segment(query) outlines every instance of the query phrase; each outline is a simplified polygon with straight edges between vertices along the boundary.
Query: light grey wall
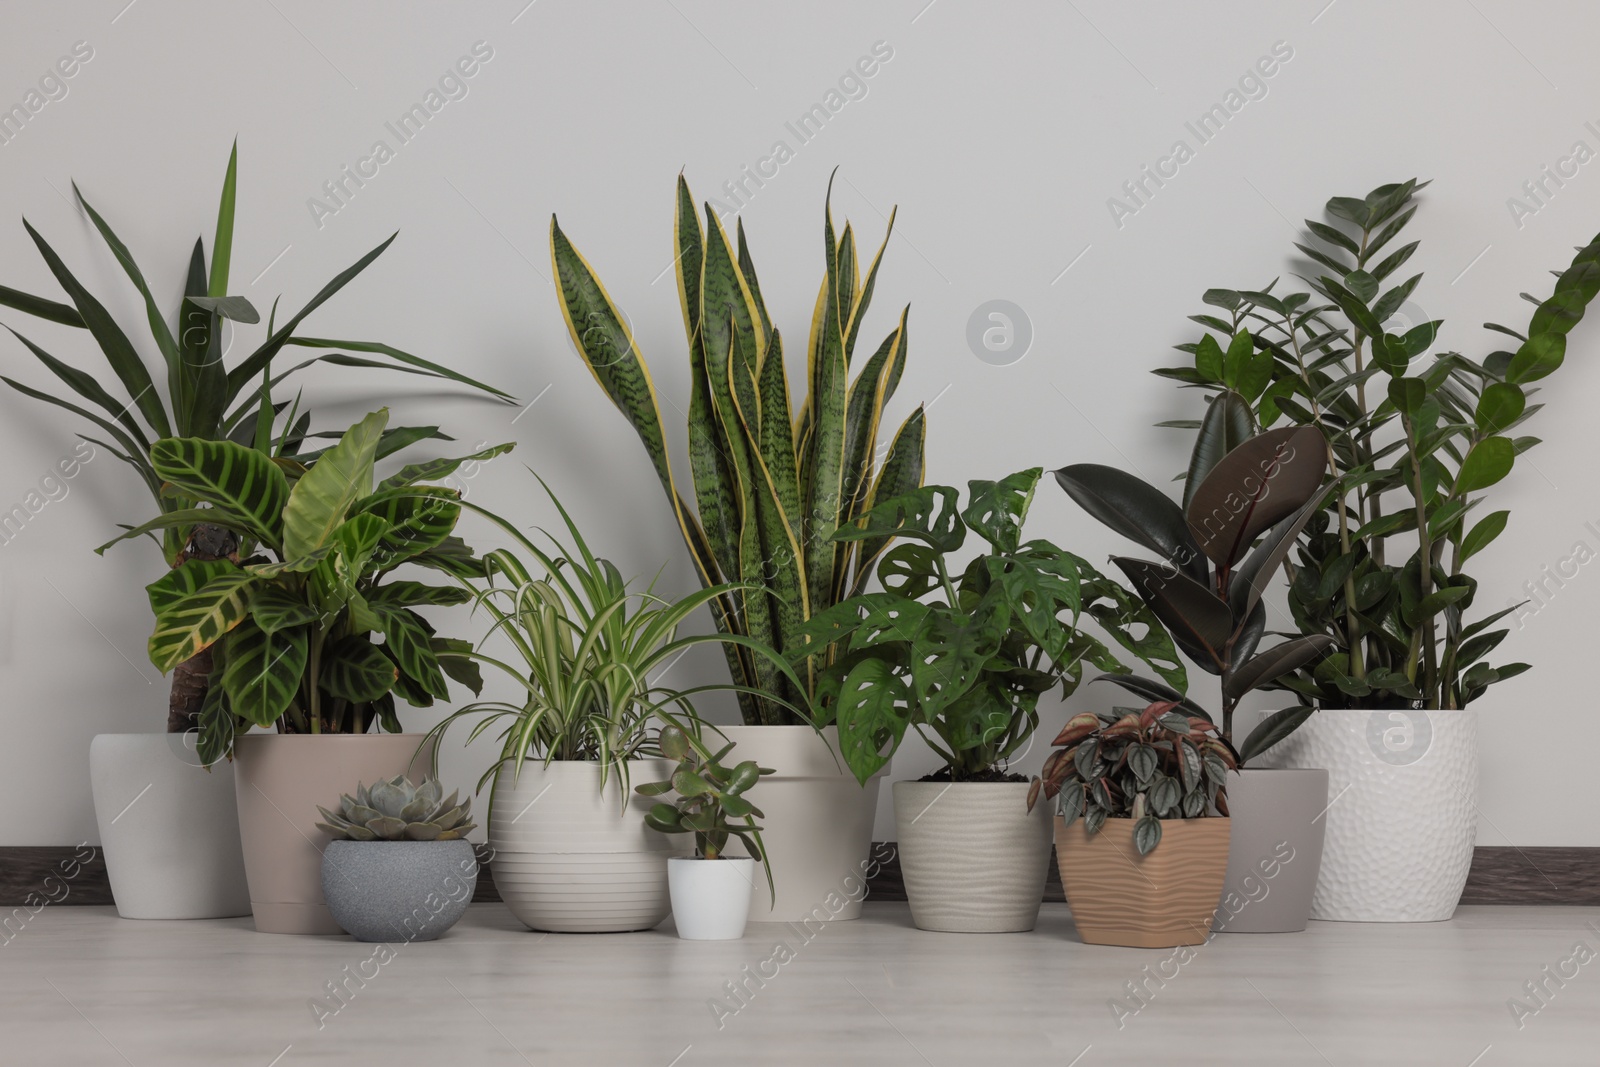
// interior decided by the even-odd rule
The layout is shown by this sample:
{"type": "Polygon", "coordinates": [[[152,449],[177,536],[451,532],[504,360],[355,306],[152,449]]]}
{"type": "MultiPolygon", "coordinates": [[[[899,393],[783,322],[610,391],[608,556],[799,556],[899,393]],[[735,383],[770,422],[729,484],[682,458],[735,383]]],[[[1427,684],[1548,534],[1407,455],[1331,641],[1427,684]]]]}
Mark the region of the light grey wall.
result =
{"type": "MultiPolygon", "coordinates": [[[[280,294],[293,306],[397,227],[402,236],[367,274],[307,324],[318,335],[382,338],[539,400],[523,413],[395,382],[397,414],[439,422],[464,441],[516,439],[518,452],[470,481],[470,494],[528,522],[554,519],[520,462],[536,467],[570,503],[599,550],[678,591],[694,583],[663,498],[636,441],[571,351],[550,283],[546,231],[553,210],[632,317],[681,450],[686,367],[670,265],[672,187],[681,167],[699,196],[713,196],[785,141],[791,154],[742,206],[769,307],[793,337],[806,331],[820,273],[820,211],[828,172],[840,165],[833,208],[875,243],[891,204],[901,208],[867,332],[875,342],[911,302],[912,355],[890,417],[929,403],[928,479],[955,484],[1035,465],[1099,460],[1163,478],[1183,463],[1182,438],[1151,423],[1195,412],[1196,400],[1147,374],[1195,331],[1185,320],[1209,285],[1258,286],[1284,270],[1297,223],[1328,199],[1414,176],[1435,179],[1411,232],[1426,242],[1413,262],[1429,274],[1417,304],[1446,323],[1446,346],[1488,352],[1482,320],[1526,321],[1518,291],[1548,292],[1551,269],[1600,226],[1600,164],[1589,164],[1518,213],[1509,201],[1582,142],[1586,161],[1600,146],[1600,77],[1590,55],[1600,19],[1592,5],[1484,0],[979,4],[957,0],[751,5],[674,0],[589,5],[553,0],[460,4],[99,0],[95,4],[14,6],[0,42],[0,106],[38,106],[0,151],[0,283],[54,295],[54,284],[15,217],[30,219],[134,332],[144,329],[131,290],[67,196],[74,178],[135,252],[165,307],[173,304],[190,244],[210,226],[230,138],[240,137],[239,221],[232,287],[264,307],[280,294]],[[969,316],[993,298],[1019,305],[1034,331],[1026,357],[1005,367],[980,361],[966,343],[969,316]],[[476,47],[486,58],[408,144],[386,129],[476,47]],[[393,153],[335,213],[310,202],[382,139],[393,153]],[[1139,205],[1120,189],[1181,142],[1193,154],[1139,205]],[[79,41],[93,56],[30,101],[27,95],[79,41]],[[1187,125],[1218,102],[1238,109],[1205,144],[1187,125]],[[788,125],[818,102],[838,109],[805,144],[788,125]],[[870,78],[840,81],[876,48],[881,59],[870,78]],[[1272,77],[1240,83],[1264,56],[1272,77]]],[[[94,733],[160,728],[165,686],[142,654],[149,622],[139,587],[160,572],[154,549],[124,547],[99,559],[89,549],[149,506],[125,467],[98,455],[0,551],[0,792],[7,844],[93,840],[86,748],[94,733]]],[[[1484,701],[1482,843],[1600,845],[1593,809],[1592,646],[1600,583],[1574,559],[1545,606],[1522,617],[1503,651],[1538,668],[1484,701]]],[[[1514,523],[1478,565],[1484,605],[1507,604],[1546,567],[1600,548],[1589,401],[1600,386],[1598,324],[1582,325],[1534,430],[1546,440],[1499,493],[1514,523]]],[[[8,393],[0,398],[0,511],[20,502],[76,443],[74,423],[8,393]]],[[[1032,530],[1098,560],[1120,545],[1046,485],[1035,508],[1032,530]]],[[[341,371],[315,379],[325,426],[343,425],[368,409],[375,378],[341,371]]],[[[80,366],[94,366],[84,336],[0,315],[80,366]]],[[[17,343],[0,343],[7,375],[48,382],[17,343]]],[[[465,779],[488,760],[452,747],[447,772],[465,779]]],[[[928,753],[909,749],[894,764],[900,778],[932,768],[928,753]]],[[[683,681],[716,677],[713,658],[678,666],[683,681]]]]}

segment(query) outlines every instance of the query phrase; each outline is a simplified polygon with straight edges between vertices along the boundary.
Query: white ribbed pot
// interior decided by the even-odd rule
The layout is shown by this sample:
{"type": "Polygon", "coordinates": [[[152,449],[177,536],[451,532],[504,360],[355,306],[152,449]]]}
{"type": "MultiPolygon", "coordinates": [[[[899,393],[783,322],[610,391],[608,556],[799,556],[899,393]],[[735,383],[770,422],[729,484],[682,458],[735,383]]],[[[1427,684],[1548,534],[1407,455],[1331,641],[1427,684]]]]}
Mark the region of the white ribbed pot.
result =
{"type": "Polygon", "coordinates": [[[232,763],[221,762],[207,771],[196,756],[190,734],[97,734],[90,745],[90,772],[95,811],[113,897],[120,917],[131,919],[201,919],[240,916],[251,913],[241,842],[232,763]]]}
{"type": "Polygon", "coordinates": [[[1028,931],[1035,927],[1049,865],[1052,840],[1051,804],[1041,803],[1027,811],[1027,782],[939,782],[901,781],[893,784],[898,850],[906,892],[915,925],[923,930],[983,933],[1028,931]]]}
{"type": "Polygon", "coordinates": [[[1329,797],[1322,864],[1311,907],[1312,919],[1363,922],[1423,922],[1447,920],[1453,916],[1472,864],[1477,824],[1477,713],[1473,711],[1320,710],[1293,734],[1270,751],[1264,761],[1278,766],[1326,768],[1329,774],[1329,797]]]}
{"type": "MultiPolygon", "coordinates": [[[[725,726],[718,729],[737,745],[730,757],[733,761],[754,760],[778,773],[762,777],[749,799],[765,813],[760,823],[776,889],[775,903],[764,878],[757,878],[751,887],[751,922],[796,922],[859,919],[872,863],[869,857],[880,783],[887,767],[861,787],[838,754],[836,728],[827,726],[820,733],[806,726],[725,726]]],[[[729,854],[744,855],[742,845],[729,841],[729,854]]]]}
{"type": "Polygon", "coordinates": [[[644,930],[658,925],[670,912],[666,860],[677,848],[666,837],[644,826],[644,813],[661,798],[645,798],[631,792],[631,786],[668,779],[676,765],[664,759],[637,760],[629,763],[630,791],[625,794],[619,774],[608,774],[602,791],[599,763],[558,760],[547,765],[530,757],[518,775],[508,768],[498,776],[492,793],[488,829],[494,884],[515,917],[534,930],[558,932],[610,932],[644,930]]]}

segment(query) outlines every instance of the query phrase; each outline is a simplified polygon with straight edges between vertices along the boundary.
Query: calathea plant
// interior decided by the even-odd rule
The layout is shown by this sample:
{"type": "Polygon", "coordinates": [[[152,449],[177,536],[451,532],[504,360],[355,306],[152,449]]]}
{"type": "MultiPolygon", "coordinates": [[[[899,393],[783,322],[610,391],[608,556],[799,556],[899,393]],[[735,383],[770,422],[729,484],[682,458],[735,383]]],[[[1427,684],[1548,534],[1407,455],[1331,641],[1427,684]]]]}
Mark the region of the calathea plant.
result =
{"type": "Polygon", "coordinates": [[[1081,815],[1089,833],[1098,833],[1107,818],[1132,818],[1134,844],[1141,856],[1150,853],[1162,839],[1161,819],[1204,817],[1213,813],[1228,814],[1226,796],[1227,772],[1239,766],[1234,753],[1209,718],[1185,714],[1177,701],[1154,701],[1142,709],[1117,708],[1108,713],[1082,713],[1073,717],[1051,744],[1059,750],[1048,756],[1040,775],[1032,780],[1027,807],[1032,810],[1042,791],[1047,800],[1059,797],[1058,812],[1068,827],[1081,815]]]}
{"type": "MultiPolygon", "coordinates": [[[[394,241],[392,236],[328,282],[308,303],[278,326],[269,321],[265,340],[229,368],[223,320],[235,330],[261,322],[260,314],[246,297],[229,291],[236,200],[237,146],[226,169],[208,266],[203,240],[197,237],[187,265],[183,295],[172,319],[164,317],[130,251],[74,183],[73,194],[140,296],[145,309],[151,345],[161,358],[149,365],[103,303],[84,286],[46,239],[24,219],[24,227],[70,302],[64,303],[0,286],[0,305],[46,321],[87,331],[125,396],[114,395],[115,386],[62,360],[13,328],[10,332],[59,381],[56,390],[42,389],[2,375],[0,380],[23,395],[64,409],[92,425],[96,435],[83,437],[133,467],[163,513],[191,509],[193,500],[167,490],[151,459],[152,442],[171,437],[234,441],[247,446],[256,436],[258,388],[265,379],[269,392],[294,374],[316,363],[403,371],[465,384],[505,401],[510,396],[460,373],[383,344],[295,336],[303,320],[363,271],[394,241]],[[272,364],[287,345],[333,349],[274,374],[272,364]]],[[[162,531],[164,559],[174,568],[189,559],[218,560],[234,554],[238,547],[230,530],[204,521],[169,526],[162,531]]],[[[174,670],[168,729],[189,730],[205,697],[212,664],[203,651],[191,662],[174,670]]],[[[338,435],[311,431],[309,414],[296,403],[274,405],[273,415],[284,415],[280,451],[307,465],[318,455],[307,439],[338,435]]],[[[389,427],[378,449],[379,458],[424,438],[443,438],[436,427],[389,427]]]]}
{"type": "Polygon", "coordinates": [[[469,643],[438,638],[415,607],[465,603],[471,595],[459,587],[386,579],[401,564],[411,563],[459,576],[481,573],[481,564],[453,533],[461,508],[456,490],[423,483],[446,476],[465,461],[487,459],[512,447],[503,444],[466,457],[411,465],[375,485],[374,465],[389,415],[380,409],[349,429],[312,468],[229,441],[171,438],[154,443],[149,457],[156,475],[195,506],[169,512],[122,536],[131,537],[181,524],[212,523],[233,532],[241,546],[236,556],[219,560],[189,559],[147,588],[156,623],[149,644],[150,660],[165,673],[207,648],[214,654],[210,688],[199,716],[198,753],[208,763],[229,754],[236,729],[257,725],[292,733],[365,733],[372,724],[396,733],[395,695],[418,707],[449,697],[446,674],[476,691],[482,682],[472,664],[440,653],[466,651],[469,643]]]}
{"type": "Polygon", "coordinates": [[[815,615],[800,632],[811,641],[788,650],[798,661],[814,646],[825,663],[818,685],[818,720],[837,722],[843,758],[863,783],[887,763],[908,729],[914,728],[946,763],[951,781],[978,779],[1001,765],[1028,741],[1037,725],[1039,696],[1059,686],[1064,697],[1081,683],[1084,662],[1113,673],[1126,670],[1107,646],[1080,626],[1093,618],[1115,641],[1179,689],[1186,687],[1185,671],[1155,614],[1084,560],[1044,540],[1022,541],[1022,527],[1043,469],[1034,467],[997,481],[971,480],[965,509],[954,487],[926,486],[875,505],[857,523],[834,532],[834,540],[884,542],[892,536],[906,540],[883,555],[877,568],[882,591],[860,594],[815,615]],[[963,548],[969,528],[989,545],[957,574],[946,556],[963,548]]]}
{"type": "Polygon", "coordinates": [[[1327,459],[1329,491],[1306,525],[1306,538],[1290,564],[1289,606],[1300,633],[1325,636],[1336,647],[1273,683],[1323,707],[1463,708],[1493,684],[1525,671],[1528,664],[1490,665],[1487,658],[1508,632],[1490,628],[1515,607],[1469,621],[1477,586],[1464,565],[1503,532],[1510,514],[1505,509],[1483,513],[1484,492],[1508,477],[1518,456],[1539,441],[1515,431],[1543,405],[1532,402],[1539,381],[1561,367],[1568,335],[1600,289],[1600,235],[1580,250],[1544,300],[1523,294],[1536,308],[1524,330],[1484,324],[1514,342],[1479,359],[1444,351],[1427,360],[1442,322],[1410,320],[1404,312],[1423,275],[1389,284],[1419,242],[1391,246],[1418,209],[1414,195],[1427,184],[1414,181],[1381,186],[1362,198],[1336,197],[1326,203],[1331,222],[1305,222],[1320,244],[1295,246],[1323,270],[1307,291],[1286,292],[1274,282],[1256,290],[1212,289],[1203,298],[1216,310],[1191,317],[1210,331],[1197,342],[1178,346],[1193,355],[1193,364],[1156,372],[1222,395],[1239,392],[1261,426],[1290,425],[1314,432],[1327,459]],[[1250,389],[1230,374],[1247,366],[1250,389]],[[1215,335],[1231,338],[1225,359],[1215,335]]]}
{"type": "MultiPolygon", "coordinates": [[[[1304,635],[1258,652],[1267,624],[1267,607],[1261,597],[1306,524],[1323,504],[1326,463],[1321,434],[1310,428],[1282,428],[1255,435],[1248,403],[1231,390],[1213,398],[1198,433],[1187,474],[1182,506],[1134,475],[1096,464],[1071,465],[1055,472],[1058,483],[1090,514],[1114,530],[1165,557],[1162,562],[1120,557],[1113,559],[1186,655],[1201,669],[1219,677],[1221,685],[1221,735],[1232,742],[1234,711],[1243,695],[1325,654],[1334,644],[1326,635],[1304,635]]],[[[1267,749],[1305,721],[1312,709],[1297,706],[1269,715],[1239,747],[1241,761],[1267,749]]],[[[1204,709],[1168,685],[1123,674],[1105,677],[1148,700],[1176,702],[1190,716],[1212,719],[1204,709]]]]}
{"type": "MultiPolygon", "coordinates": [[[[716,624],[723,633],[745,635],[785,653],[795,648],[805,621],[863,587],[888,539],[833,540],[833,531],[847,527],[878,503],[914,488],[922,481],[924,422],[920,405],[900,427],[880,463],[876,449],[882,414],[903,373],[908,343],[906,312],[851,382],[849,367],[875,285],[882,247],[862,279],[853,228],[836,235],[829,210],[824,213],[825,266],[806,349],[806,398],[796,415],[791,406],[783,340],[768,314],[740,222],[736,248],[708,203],[702,229],[687,183],[678,177],[674,262],[689,354],[688,446],[694,496],[687,502],[675,483],[652,377],[625,318],[553,217],[551,247],[558,294],[575,345],[607,395],[634,426],[657,472],[704,586],[739,583],[711,601],[716,624]]],[[[799,664],[799,690],[768,661],[732,644],[725,649],[746,724],[792,724],[802,721],[789,708],[807,704],[824,663],[812,658],[799,664]]]]}

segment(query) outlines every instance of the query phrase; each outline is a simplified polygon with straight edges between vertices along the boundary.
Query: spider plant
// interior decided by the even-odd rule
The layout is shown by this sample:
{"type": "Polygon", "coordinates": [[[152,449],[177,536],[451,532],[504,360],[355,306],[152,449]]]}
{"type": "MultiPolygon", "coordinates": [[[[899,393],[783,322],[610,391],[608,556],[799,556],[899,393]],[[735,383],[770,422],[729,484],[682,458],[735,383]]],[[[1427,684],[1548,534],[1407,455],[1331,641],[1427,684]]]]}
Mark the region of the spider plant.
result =
{"type": "MultiPolygon", "coordinates": [[[[598,762],[603,790],[611,773],[618,774],[627,793],[629,761],[661,754],[652,728],[656,720],[672,721],[673,709],[696,719],[692,698],[711,691],[754,692],[738,683],[715,683],[682,689],[661,684],[659,678],[681,656],[701,644],[736,645],[747,654],[773,662],[773,669],[799,685],[791,667],[773,649],[746,635],[719,633],[679,636],[678,628],[700,608],[738,589],[732,582],[704,588],[675,601],[656,593],[656,578],[641,592],[635,592],[614,564],[593,554],[571,516],[542,479],[538,479],[567,527],[571,547],[545,532],[550,548],[542,548],[510,522],[477,505],[462,504],[485,517],[513,540],[515,547],[486,553],[481,588],[464,576],[457,579],[474,591],[474,609],[487,613],[493,625],[477,649],[448,654],[478,662],[505,674],[521,689],[522,701],[480,701],[461,709],[440,722],[429,734],[440,738],[459,718],[478,717],[468,736],[469,744],[493,726],[500,725],[501,756],[479,780],[478,790],[507,767],[519,775],[526,760],[598,762]],[[515,653],[512,661],[484,653],[483,644],[502,635],[515,653]]],[[[789,706],[797,715],[806,715],[806,708],[789,706]]]]}

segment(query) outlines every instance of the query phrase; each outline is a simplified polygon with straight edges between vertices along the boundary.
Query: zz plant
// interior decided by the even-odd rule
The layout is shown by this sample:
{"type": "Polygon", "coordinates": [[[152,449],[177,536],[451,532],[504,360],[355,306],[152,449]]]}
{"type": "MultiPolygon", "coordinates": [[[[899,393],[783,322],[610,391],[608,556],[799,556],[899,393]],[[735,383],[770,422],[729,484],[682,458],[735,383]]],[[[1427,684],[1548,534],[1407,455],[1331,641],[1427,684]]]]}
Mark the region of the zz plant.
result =
{"type": "MultiPolygon", "coordinates": [[[[880,503],[920,485],[923,472],[924,420],[920,405],[901,425],[881,461],[876,449],[882,414],[904,371],[908,342],[906,312],[851,382],[850,363],[873,292],[883,252],[881,247],[862,278],[854,231],[848,224],[836,235],[829,209],[824,212],[825,267],[805,351],[807,395],[797,414],[791,405],[783,339],[769,315],[740,223],[735,247],[708,203],[702,229],[686,181],[678,177],[674,259],[689,362],[688,449],[693,501],[685,500],[674,479],[652,377],[625,318],[553,217],[550,239],[558,295],[573,341],[605,393],[634,426],[660,478],[702,582],[708,588],[733,582],[711,601],[716,624],[723,633],[747,636],[785,653],[797,648],[805,621],[863,588],[888,539],[836,540],[831,536],[880,503]]],[[[725,649],[746,724],[793,724],[801,721],[790,708],[805,705],[815,691],[823,662],[813,657],[800,663],[798,688],[774,665],[734,644],[725,649]]]]}
{"type": "Polygon", "coordinates": [[[199,716],[198,753],[208,764],[229,754],[235,732],[256,724],[291,733],[364,733],[373,725],[399,733],[395,696],[419,707],[448,697],[447,674],[476,691],[482,682],[471,663],[441,653],[466,651],[469,643],[438,638],[416,607],[465,603],[471,596],[457,585],[431,585],[409,580],[386,580],[401,564],[415,564],[458,576],[481,573],[481,565],[453,532],[461,510],[458,491],[424,482],[448,475],[466,461],[487,459],[512,447],[500,445],[467,457],[414,464],[375,484],[374,465],[389,415],[385,408],[358,422],[312,467],[228,441],[174,438],[157,441],[150,450],[151,465],[161,479],[198,506],[171,511],[122,536],[208,521],[234,533],[241,548],[233,557],[217,560],[189,559],[147,588],[156,623],[149,644],[150,660],[165,673],[206,649],[214,657],[209,691],[199,716]]]}
{"type": "Polygon", "coordinates": [[[1509,631],[1490,628],[1516,607],[1472,618],[1477,583],[1465,565],[1504,531],[1507,510],[1484,511],[1485,492],[1509,476],[1517,457],[1539,441],[1516,431],[1543,406],[1533,401],[1539,382],[1562,366],[1567,337],[1600,289],[1600,235],[1579,250],[1546,299],[1522,295],[1536,307],[1524,331],[1485,323],[1512,342],[1478,359],[1446,350],[1430,357],[1442,321],[1404,322],[1400,313],[1422,280],[1421,273],[1393,282],[1419,242],[1393,245],[1417,210],[1416,195],[1428,183],[1413,181],[1381,186],[1361,198],[1335,197],[1326,203],[1331,222],[1305,222],[1320,244],[1295,246],[1324,272],[1293,293],[1271,284],[1256,290],[1209,289],[1203,300],[1215,310],[1191,317],[1208,331],[1198,342],[1178,346],[1193,356],[1193,364],[1156,372],[1209,391],[1240,397],[1259,424],[1299,427],[1313,433],[1326,458],[1330,491],[1306,525],[1306,539],[1290,566],[1289,606],[1300,633],[1325,636],[1335,647],[1273,683],[1323,707],[1462,709],[1496,683],[1529,669],[1526,663],[1491,665],[1487,658],[1509,631]]]}
{"type": "MultiPolygon", "coordinates": [[[[22,395],[61,408],[92,425],[97,436],[83,437],[134,468],[162,513],[191,510],[195,500],[168,490],[151,456],[155,441],[175,437],[250,444],[256,435],[258,388],[264,380],[268,394],[292,375],[317,363],[402,371],[468,385],[505,401],[509,395],[450,369],[383,344],[296,336],[302,321],[369,266],[395,240],[392,236],[332,279],[296,313],[275,326],[270,315],[266,339],[229,368],[223,326],[225,319],[236,329],[261,322],[260,313],[245,296],[229,292],[236,203],[237,145],[226,167],[208,266],[203,239],[197,237],[188,261],[182,298],[171,319],[164,316],[131,252],[74,183],[74,196],[143,301],[151,346],[161,358],[148,363],[100,299],[88,290],[41,234],[24,218],[23,225],[70,303],[64,303],[0,286],[0,304],[43,321],[86,330],[125,396],[114,395],[115,386],[60,359],[17,330],[6,327],[60,384],[56,390],[42,389],[3,375],[0,380],[22,395]],[[273,374],[272,365],[287,345],[331,349],[273,374]]],[[[238,550],[229,529],[200,521],[170,525],[162,531],[165,561],[174,568],[189,559],[218,560],[238,550]]],[[[168,728],[189,730],[204,699],[212,662],[202,652],[193,663],[179,665],[174,674],[168,728]]],[[[274,405],[273,415],[285,414],[280,451],[305,465],[315,461],[312,438],[332,435],[312,431],[299,402],[274,405]]],[[[443,437],[435,426],[388,428],[377,452],[379,458],[422,439],[443,437]]]]}
{"type": "MultiPolygon", "coordinates": [[[[1181,690],[1188,681],[1172,643],[1153,612],[1086,561],[1044,540],[1022,541],[1022,528],[1043,469],[1032,468],[996,481],[972,480],[965,509],[955,488],[929,485],[874,506],[858,523],[835,532],[838,542],[906,540],[884,554],[877,569],[882,591],[859,594],[816,615],[801,632],[818,648],[832,646],[834,658],[823,668],[818,686],[818,721],[836,721],[844,760],[863,784],[886,764],[910,727],[945,761],[951,781],[979,779],[1001,766],[1029,740],[1038,723],[1039,696],[1059,686],[1064,697],[1081,683],[1085,661],[1105,671],[1126,671],[1110,649],[1081,626],[1092,618],[1120,645],[1181,690]],[[971,529],[988,545],[957,572],[947,557],[962,548],[971,529]]],[[[802,645],[789,651],[798,660],[812,646],[802,645]]]]}
{"type": "MultiPolygon", "coordinates": [[[[1226,391],[1211,401],[1198,433],[1188,469],[1182,506],[1134,475],[1095,463],[1072,465],[1054,472],[1058,482],[1087,512],[1112,529],[1165,557],[1159,562],[1115,556],[1114,561],[1186,655],[1203,670],[1220,677],[1222,736],[1232,742],[1234,709],[1246,694],[1326,654],[1334,642],[1324,634],[1303,635],[1259,651],[1267,626],[1267,606],[1261,597],[1309,520],[1322,508],[1326,462],[1320,433],[1310,428],[1279,428],[1256,435],[1248,406],[1239,394],[1226,391]]],[[[1269,715],[1239,747],[1242,761],[1272,746],[1305,721],[1312,709],[1298,706],[1269,715]]],[[[1175,702],[1191,716],[1212,719],[1200,706],[1169,685],[1124,674],[1105,677],[1148,700],[1175,702]]]]}
{"type": "Polygon", "coordinates": [[[1239,766],[1232,749],[1207,717],[1181,714],[1181,705],[1174,701],[1154,701],[1142,709],[1118,708],[1109,713],[1082,713],[1073,717],[1051,744],[1056,747],[1029,788],[1028,808],[1031,812],[1040,795],[1058,800],[1058,811],[1067,827],[1083,816],[1088,833],[1098,833],[1108,817],[1133,819],[1133,841],[1140,855],[1149,854],[1162,840],[1162,819],[1186,819],[1228,814],[1226,798],[1227,772],[1239,766]]]}

